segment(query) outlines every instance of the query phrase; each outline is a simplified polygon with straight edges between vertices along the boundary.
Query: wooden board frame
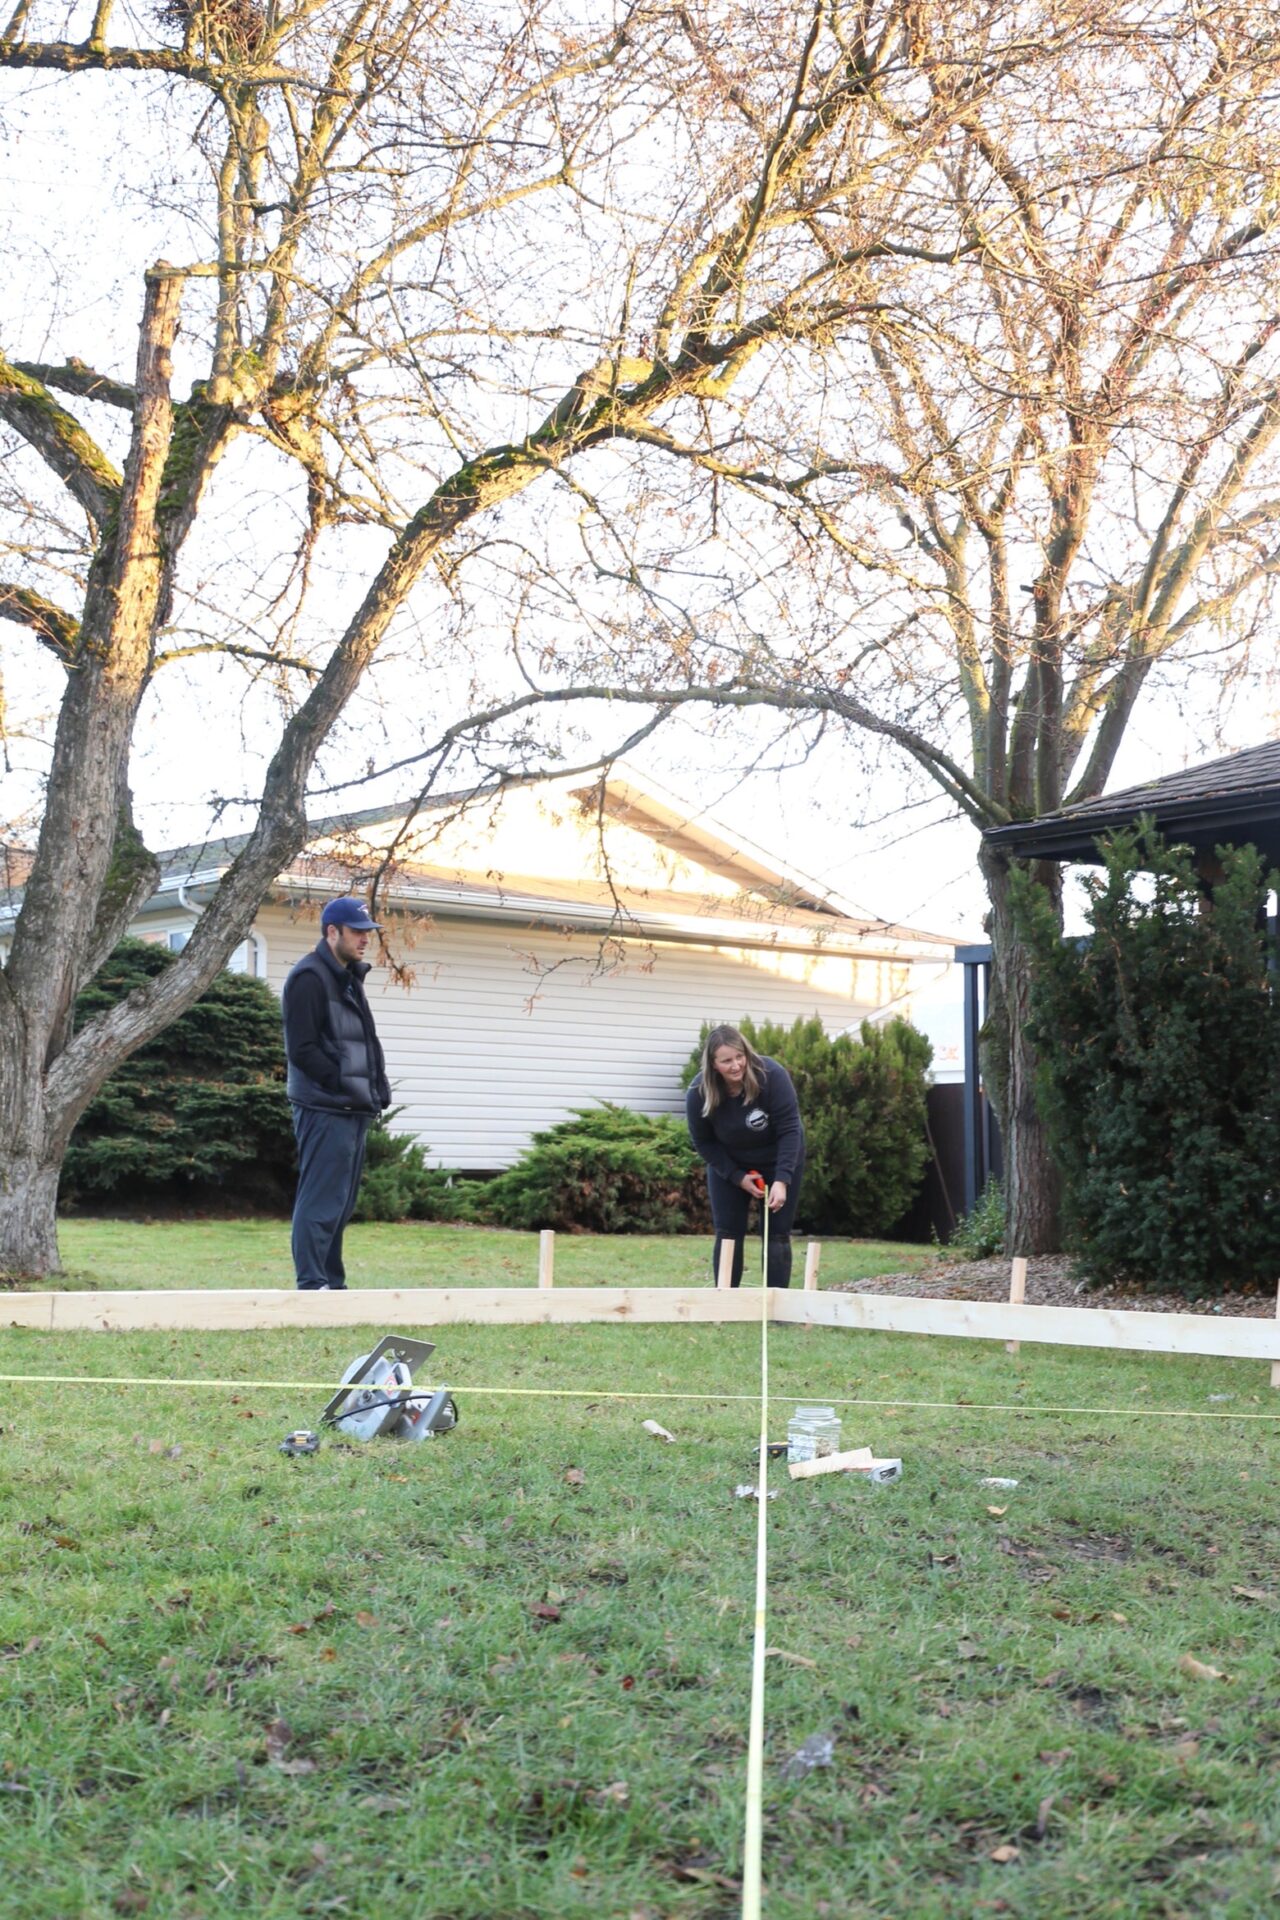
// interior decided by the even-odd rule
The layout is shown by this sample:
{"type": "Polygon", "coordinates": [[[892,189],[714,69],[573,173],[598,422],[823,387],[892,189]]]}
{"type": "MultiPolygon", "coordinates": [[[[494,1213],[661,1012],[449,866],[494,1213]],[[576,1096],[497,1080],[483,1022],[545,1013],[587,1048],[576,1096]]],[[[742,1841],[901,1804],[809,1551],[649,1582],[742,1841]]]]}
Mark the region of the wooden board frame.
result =
{"type": "MultiPolygon", "coordinates": [[[[379,1288],[332,1293],[265,1290],[44,1291],[0,1293],[0,1326],[47,1331],[206,1331],[349,1326],[420,1327],[468,1323],[487,1325],[609,1324],[750,1324],[761,1319],[759,1289],[701,1287],[379,1288]]],[[[1010,1340],[1083,1348],[1250,1359],[1280,1364],[1280,1319],[1112,1310],[778,1289],[769,1291],[766,1314],[776,1324],[1002,1341],[1010,1340]]]]}

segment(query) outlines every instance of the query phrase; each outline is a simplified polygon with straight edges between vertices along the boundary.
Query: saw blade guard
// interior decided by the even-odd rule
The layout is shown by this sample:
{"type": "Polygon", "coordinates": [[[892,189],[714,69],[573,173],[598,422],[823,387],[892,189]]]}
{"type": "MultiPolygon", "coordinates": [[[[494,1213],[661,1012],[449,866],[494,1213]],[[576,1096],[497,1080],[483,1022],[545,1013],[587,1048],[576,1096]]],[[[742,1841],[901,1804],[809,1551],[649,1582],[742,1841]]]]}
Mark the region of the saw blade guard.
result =
{"type": "Polygon", "coordinates": [[[360,1376],[360,1382],[332,1417],[332,1423],[338,1431],[364,1442],[394,1431],[403,1417],[406,1397],[412,1390],[412,1378],[406,1362],[385,1356],[375,1359],[364,1377],[364,1370],[371,1356],[364,1354],[351,1363],[343,1377],[343,1384],[360,1376]]]}

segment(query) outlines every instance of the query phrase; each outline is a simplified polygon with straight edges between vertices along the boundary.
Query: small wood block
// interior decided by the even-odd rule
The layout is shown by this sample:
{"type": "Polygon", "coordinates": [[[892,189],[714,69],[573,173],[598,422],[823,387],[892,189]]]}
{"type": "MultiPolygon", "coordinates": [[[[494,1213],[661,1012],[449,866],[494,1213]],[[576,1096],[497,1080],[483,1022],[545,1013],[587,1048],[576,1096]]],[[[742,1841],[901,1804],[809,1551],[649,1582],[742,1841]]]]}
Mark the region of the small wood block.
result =
{"type": "Polygon", "coordinates": [[[830,1473],[846,1471],[868,1471],[877,1464],[870,1447],[862,1447],[790,1464],[788,1470],[791,1479],[802,1479],[830,1473]]]}

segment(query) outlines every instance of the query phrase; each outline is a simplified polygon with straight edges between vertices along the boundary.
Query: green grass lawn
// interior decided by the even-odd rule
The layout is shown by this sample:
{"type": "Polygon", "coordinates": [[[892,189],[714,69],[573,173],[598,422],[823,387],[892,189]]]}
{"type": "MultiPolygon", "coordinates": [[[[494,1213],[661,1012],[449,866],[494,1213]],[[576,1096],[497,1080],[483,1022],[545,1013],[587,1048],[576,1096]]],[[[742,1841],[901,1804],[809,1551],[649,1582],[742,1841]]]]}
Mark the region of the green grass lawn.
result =
{"type": "MultiPolygon", "coordinates": [[[[177,1287],[280,1288],[294,1285],[287,1220],[156,1222],[75,1218],[60,1222],[59,1235],[66,1274],[49,1285],[103,1289],[177,1287]]],[[[347,1230],[344,1247],[349,1286],[536,1286],[538,1268],[538,1234],[473,1227],[407,1223],[354,1225],[347,1230]]],[[[711,1281],[709,1236],[609,1236],[557,1235],[555,1271],[557,1285],[700,1285],[711,1281]]],[[[822,1280],[832,1283],[918,1266],[932,1256],[932,1248],[888,1242],[834,1240],[823,1244],[822,1280]]],[[[802,1269],[804,1240],[796,1241],[797,1261],[802,1269]]]]}
{"type": "MultiPolygon", "coordinates": [[[[290,1462],[276,1451],[283,1431],[318,1418],[319,1392],[6,1387],[0,1449],[2,1769],[0,1914],[31,1920],[381,1915],[390,1920],[730,1920],[738,1911],[757,1512],[732,1489],[750,1476],[758,1413],[749,1400],[608,1400],[607,1390],[751,1394],[760,1341],[753,1327],[439,1329],[438,1374],[459,1392],[460,1427],[423,1447],[326,1445],[316,1458],[290,1462]],[[491,1386],[582,1388],[584,1399],[497,1398],[491,1386]],[[642,1431],[649,1414],[674,1431],[675,1446],[642,1431]]],[[[891,1402],[845,1415],[845,1438],[904,1458],[904,1481],[878,1493],[844,1477],[793,1484],[771,1467],[765,1854],[767,1920],[1031,1916],[1265,1916],[1280,1894],[1280,1530],[1275,1503],[1276,1427],[1267,1421],[1160,1421],[1159,1408],[1235,1414],[1271,1411],[1265,1364],[1093,1354],[773,1327],[774,1432],[797,1398],[823,1394],[891,1402]],[[790,1780],[784,1762],[812,1733],[834,1734],[834,1764],[790,1780]],[[979,1411],[993,1400],[1140,1410],[1088,1417],[979,1411]],[[1019,1479],[1007,1493],[981,1485],[987,1474],[1019,1479]],[[1180,1669],[1186,1655],[1225,1677],[1180,1669]]],[[[360,1329],[200,1335],[49,1335],[0,1331],[0,1371],[329,1380],[362,1348],[360,1329]]]]}

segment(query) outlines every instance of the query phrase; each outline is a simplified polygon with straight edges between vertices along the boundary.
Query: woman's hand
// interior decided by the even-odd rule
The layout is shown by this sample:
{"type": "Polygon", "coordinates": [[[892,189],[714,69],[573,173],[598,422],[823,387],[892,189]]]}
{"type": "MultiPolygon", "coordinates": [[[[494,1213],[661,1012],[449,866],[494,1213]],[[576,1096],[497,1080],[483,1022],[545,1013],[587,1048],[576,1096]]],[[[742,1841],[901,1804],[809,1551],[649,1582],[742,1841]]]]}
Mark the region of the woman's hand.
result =
{"type": "Polygon", "coordinates": [[[770,1211],[774,1212],[778,1211],[785,1206],[788,1193],[787,1185],[780,1181],[774,1180],[768,1191],[767,1204],[770,1211]]]}
{"type": "Polygon", "coordinates": [[[741,1189],[748,1193],[752,1198],[764,1199],[766,1192],[765,1184],[761,1175],[755,1172],[747,1172],[741,1176],[738,1183],[741,1189]]]}

